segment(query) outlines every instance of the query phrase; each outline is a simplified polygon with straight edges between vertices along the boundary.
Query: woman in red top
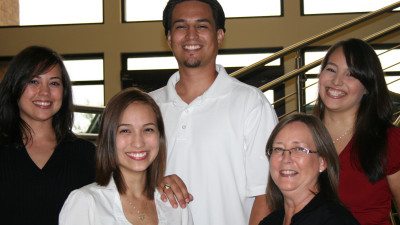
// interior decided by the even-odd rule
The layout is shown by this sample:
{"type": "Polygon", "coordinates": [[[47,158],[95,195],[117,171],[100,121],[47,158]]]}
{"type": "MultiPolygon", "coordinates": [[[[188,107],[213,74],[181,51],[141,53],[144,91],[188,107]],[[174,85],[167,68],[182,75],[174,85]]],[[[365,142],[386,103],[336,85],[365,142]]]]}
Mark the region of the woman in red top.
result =
{"type": "Polygon", "coordinates": [[[378,57],[372,48],[362,40],[350,39],[338,43],[331,47],[322,63],[319,78],[319,95],[315,109],[316,114],[322,119],[332,138],[339,156],[340,162],[339,196],[345,205],[359,221],[363,225],[390,225],[389,217],[392,197],[396,200],[398,206],[400,209],[400,129],[395,127],[391,124],[392,110],[392,104],[384,77],[383,71],[378,57]]]}

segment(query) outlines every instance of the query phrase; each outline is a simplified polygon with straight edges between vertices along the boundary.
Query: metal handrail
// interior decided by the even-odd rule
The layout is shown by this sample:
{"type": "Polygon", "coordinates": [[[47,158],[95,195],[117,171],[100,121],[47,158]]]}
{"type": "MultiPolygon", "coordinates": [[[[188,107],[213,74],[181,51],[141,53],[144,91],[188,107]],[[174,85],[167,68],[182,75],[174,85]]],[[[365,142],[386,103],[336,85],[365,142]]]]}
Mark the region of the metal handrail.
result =
{"type": "MultiPolygon", "coordinates": [[[[275,53],[270,56],[248,66],[242,68],[230,74],[232,77],[239,77],[247,74],[260,67],[281,57],[293,52],[338,32],[375,17],[398,7],[400,7],[400,1],[397,2],[373,12],[368,13],[348,21],[311,37],[283,49],[275,53]]],[[[295,77],[321,64],[322,58],[299,68],[291,71],[277,78],[270,82],[258,88],[264,91],[295,77]]],[[[105,108],[104,106],[96,107],[92,106],[74,105],[74,111],[76,112],[101,114],[105,108]]],[[[400,28],[400,23],[398,23],[364,38],[365,41],[371,41],[396,30],[400,28]]],[[[98,134],[91,134],[81,133],[77,135],[90,140],[95,140],[98,134]]],[[[394,123],[395,124],[400,125],[400,115],[394,123]]],[[[285,96],[274,103],[282,101],[289,96],[285,96]]],[[[297,110],[282,115],[281,117],[283,117],[297,110]]],[[[296,93],[292,93],[290,96],[294,95],[296,93]]]]}
{"type": "Polygon", "coordinates": [[[74,104],[73,109],[74,112],[89,113],[101,114],[103,111],[105,107],[103,106],[89,106],[79,105],[75,105],[74,104]]]}
{"type": "MultiPolygon", "coordinates": [[[[259,88],[263,91],[265,91],[283,82],[293,78],[315,67],[320,65],[323,59],[322,57],[321,59],[317,60],[302,67],[298,69],[293,70],[265,84],[260,87],[259,88]]],[[[363,39],[363,40],[368,42],[376,39],[394,31],[398,29],[400,29],[400,23],[396,24],[386,28],[381,31],[375,33],[364,38],[363,39]]]]}
{"type": "Polygon", "coordinates": [[[268,57],[261,60],[248,66],[242,68],[230,74],[231,76],[235,77],[239,77],[249,73],[258,68],[283,56],[293,52],[320,40],[331,35],[348,28],[365,21],[382,14],[386,12],[390,11],[400,6],[400,1],[387,6],[380,9],[363,15],[343,23],[325,31],[304,40],[296,43],[277,52],[268,57]]]}
{"type": "Polygon", "coordinates": [[[400,114],[395,121],[394,124],[394,125],[399,126],[400,126],[400,114]]]}

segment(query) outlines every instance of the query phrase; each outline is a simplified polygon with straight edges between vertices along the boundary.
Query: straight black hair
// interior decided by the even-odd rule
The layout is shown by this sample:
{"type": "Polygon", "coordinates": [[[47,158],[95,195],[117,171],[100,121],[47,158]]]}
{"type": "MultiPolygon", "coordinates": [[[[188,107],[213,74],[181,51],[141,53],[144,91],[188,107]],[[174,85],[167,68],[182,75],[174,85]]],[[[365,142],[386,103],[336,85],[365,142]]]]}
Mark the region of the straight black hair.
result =
{"type": "MultiPolygon", "coordinates": [[[[214,20],[217,30],[221,29],[225,32],[226,31],[225,26],[225,14],[223,9],[219,2],[216,0],[196,0],[207,4],[208,4],[211,8],[214,20]]],[[[163,24],[165,35],[166,37],[171,29],[172,23],[172,14],[174,9],[177,4],[187,1],[191,1],[189,0],[169,0],[166,5],[163,12],[163,24]]]]}
{"type": "Polygon", "coordinates": [[[72,91],[71,82],[61,56],[53,50],[46,47],[36,46],[31,46],[24,49],[12,59],[3,79],[0,84],[0,143],[7,144],[16,143],[23,144],[23,137],[28,141],[32,138],[31,129],[27,123],[21,119],[18,103],[23,93],[28,82],[38,75],[45,73],[56,66],[60,66],[63,88],[62,104],[60,110],[53,116],[52,123],[58,143],[65,137],[73,134],[71,130],[73,122],[72,101],[72,91]]]}
{"type": "MultiPolygon", "coordinates": [[[[379,59],[373,48],[368,44],[361,40],[352,38],[347,40],[341,41],[332,46],[328,51],[321,65],[321,71],[325,68],[332,53],[337,49],[342,48],[350,74],[361,82],[367,91],[362,98],[360,104],[356,117],[356,121],[354,127],[354,143],[351,155],[352,164],[357,167],[367,175],[370,182],[374,183],[384,177],[387,160],[387,129],[391,126],[392,110],[393,106],[385,80],[383,70],[379,59]]],[[[320,97],[318,97],[315,109],[315,114],[322,120],[324,116],[325,106],[320,97]]]]}

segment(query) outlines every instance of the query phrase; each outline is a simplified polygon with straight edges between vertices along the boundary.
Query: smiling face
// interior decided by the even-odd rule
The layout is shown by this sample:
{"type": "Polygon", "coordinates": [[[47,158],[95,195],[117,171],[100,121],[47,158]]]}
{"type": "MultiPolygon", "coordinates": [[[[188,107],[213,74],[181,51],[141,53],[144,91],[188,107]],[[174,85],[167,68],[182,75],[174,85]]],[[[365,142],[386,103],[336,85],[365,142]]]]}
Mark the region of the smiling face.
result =
{"type": "Polygon", "coordinates": [[[353,113],[353,115],[356,115],[362,98],[366,91],[365,87],[363,86],[361,82],[350,74],[342,48],[338,48],[331,54],[325,67],[321,72],[319,76],[319,95],[321,99],[325,106],[325,110],[338,111],[347,111],[353,113]]]}
{"type": "MultiPolygon", "coordinates": [[[[311,193],[310,190],[314,192],[318,191],[317,186],[318,177],[320,172],[326,169],[326,163],[318,154],[312,153],[299,158],[295,158],[290,156],[289,152],[284,152],[284,155],[274,155],[270,157],[270,171],[271,177],[280,190],[285,195],[300,196],[311,193]]],[[[317,151],[311,132],[305,124],[301,122],[295,121],[284,126],[276,136],[271,147],[277,147],[287,149],[298,147],[306,148],[315,151],[317,151]]]]}
{"type": "Polygon", "coordinates": [[[27,83],[23,92],[18,102],[18,104],[20,111],[20,116],[26,123],[31,124],[35,122],[51,122],[54,115],[58,112],[61,107],[62,103],[63,91],[63,85],[61,72],[60,67],[56,65],[48,71],[43,74],[34,77],[27,83]]]}
{"type": "Polygon", "coordinates": [[[219,47],[222,43],[224,36],[224,32],[221,28],[217,30],[210,6],[208,4],[198,1],[185,1],[176,5],[172,14],[172,24],[171,29],[167,35],[168,43],[174,54],[180,67],[196,68],[198,67],[210,65],[215,66],[215,62],[219,47]]]}
{"type": "Polygon", "coordinates": [[[145,174],[146,169],[148,168],[157,156],[159,149],[159,133],[155,114],[150,106],[139,102],[133,102],[124,110],[117,128],[116,137],[116,141],[117,155],[119,167],[124,177],[130,176],[134,174],[145,174]]]}

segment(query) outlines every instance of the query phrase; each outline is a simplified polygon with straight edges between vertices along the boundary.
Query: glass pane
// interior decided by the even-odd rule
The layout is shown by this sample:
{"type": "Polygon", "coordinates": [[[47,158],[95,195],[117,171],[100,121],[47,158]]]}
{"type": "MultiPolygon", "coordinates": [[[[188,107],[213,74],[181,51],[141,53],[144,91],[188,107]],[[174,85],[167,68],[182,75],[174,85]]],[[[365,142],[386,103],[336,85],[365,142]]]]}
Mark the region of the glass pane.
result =
{"type": "MultiPolygon", "coordinates": [[[[166,56],[164,57],[132,57],[127,59],[127,64],[128,70],[150,70],[173,69],[178,69],[178,65],[175,58],[172,56],[166,56]]],[[[272,55],[272,53],[255,53],[253,54],[221,54],[217,56],[216,63],[224,66],[225,67],[242,67],[247,66],[260,60],[272,55]]],[[[280,66],[280,58],[267,64],[269,66],[280,66]]]]}
{"type": "Polygon", "coordinates": [[[172,69],[178,69],[178,65],[176,59],[172,56],[166,56],[162,57],[132,57],[127,59],[127,70],[153,70],[172,69]]]}
{"type": "MultiPolygon", "coordinates": [[[[222,0],[218,0],[224,9],[226,17],[248,17],[271,16],[281,16],[281,0],[250,0],[242,1],[222,0]]],[[[162,20],[162,13],[167,1],[168,0],[148,0],[144,1],[134,0],[125,0],[125,21],[147,21],[162,20]]]]}
{"type": "MultiPolygon", "coordinates": [[[[324,57],[326,53],[326,51],[320,51],[316,52],[312,51],[314,52],[305,52],[304,55],[304,61],[305,65],[306,65],[320,59],[324,57]]],[[[320,66],[318,66],[314,68],[307,71],[306,74],[319,74],[320,70],[320,66]]]]}
{"type": "Polygon", "coordinates": [[[308,78],[306,82],[305,81],[306,93],[306,104],[314,105],[316,100],[318,96],[318,79],[316,78],[308,78]]]}
{"type": "Polygon", "coordinates": [[[226,17],[250,17],[273,16],[281,16],[281,0],[250,0],[242,1],[222,0],[218,0],[224,9],[226,17]]]}
{"type": "MultiPolygon", "coordinates": [[[[257,62],[273,54],[271,53],[254,53],[250,54],[230,54],[218,55],[216,60],[217,64],[221,64],[225,67],[243,67],[257,62]]],[[[267,64],[267,66],[279,66],[280,64],[280,59],[277,59],[267,64]]]]}
{"type": "Polygon", "coordinates": [[[73,101],[75,105],[96,106],[103,106],[104,104],[104,85],[74,85],[72,89],[73,89],[73,101]]]}
{"type": "Polygon", "coordinates": [[[389,91],[390,91],[400,94],[400,76],[386,76],[385,78],[386,82],[388,85],[388,87],[389,91]]]}
{"type": "MultiPolygon", "coordinates": [[[[367,1],[365,0],[350,0],[352,1],[344,0],[323,0],[325,1],[317,0],[303,0],[304,4],[303,9],[305,15],[316,14],[327,14],[342,13],[361,12],[365,12],[374,11],[396,2],[398,0],[371,0],[367,1]]],[[[399,11],[399,8],[395,9],[399,11]]]]}
{"type": "Polygon", "coordinates": [[[74,113],[74,122],[72,131],[75,133],[91,133],[88,130],[95,121],[94,120],[96,114],[84,113],[74,113]]]}
{"type": "Polygon", "coordinates": [[[168,0],[148,0],[144,1],[134,0],[125,0],[125,16],[124,20],[128,22],[131,21],[147,21],[162,20],[162,13],[165,6],[168,0]]]}
{"type": "Polygon", "coordinates": [[[65,24],[92,23],[99,23],[103,22],[103,0],[33,0],[19,0],[20,10],[20,26],[33,25],[65,24]]]}
{"type": "Polygon", "coordinates": [[[382,50],[376,50],[376,52],[379,56],[381,62],[382,68],[383,68],[385,72],[393,72],[400,71],[400,49],[395,49],[393,50],[388,51],[382,50]]]}
{"type": "Polygon", "coordinates": [[[87,59],[83,60],[64,60],[64,63],[68,71],[71,80],[74,81],[89,81],[104,80],[103,61],[103,59],[87,59]]]}
{"type": "Polygon", "coordinates": [[[268,100],[271,104],[274,103],[274,91],[272,90],[268,90],[264,92],[264,94],[268,100]]]}

